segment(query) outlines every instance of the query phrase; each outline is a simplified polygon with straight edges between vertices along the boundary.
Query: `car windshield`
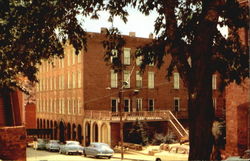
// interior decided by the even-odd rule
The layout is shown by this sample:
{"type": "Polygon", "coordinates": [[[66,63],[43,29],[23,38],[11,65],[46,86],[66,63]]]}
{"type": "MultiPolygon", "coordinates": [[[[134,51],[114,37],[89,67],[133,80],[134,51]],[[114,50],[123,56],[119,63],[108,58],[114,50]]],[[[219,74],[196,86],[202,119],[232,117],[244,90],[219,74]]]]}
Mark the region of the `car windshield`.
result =
{"type": "Polygon", "coordinates": [[[95,146],[98,148],[110,148],[109,145],[105,144],[96,144],[95,146]]]}
{"type": "Polygon", "coordinates": [[[50,143],[57,144],[60,142],[56,140],[51,140],[50,143]]]}

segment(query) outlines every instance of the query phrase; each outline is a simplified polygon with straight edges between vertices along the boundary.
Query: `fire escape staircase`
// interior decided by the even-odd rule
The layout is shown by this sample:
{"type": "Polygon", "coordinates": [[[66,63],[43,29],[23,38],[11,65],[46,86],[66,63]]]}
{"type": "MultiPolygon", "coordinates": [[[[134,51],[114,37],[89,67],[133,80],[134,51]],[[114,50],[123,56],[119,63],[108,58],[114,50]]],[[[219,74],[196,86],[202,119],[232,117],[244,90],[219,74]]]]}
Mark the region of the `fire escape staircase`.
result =
{"type": "Polygon", "coordinates": [[[187,137],[188,139],[188,135],[189,135],[187,131],[178,120],[173,114],[170,110],[169,113],[169,120],[170,124],[175,132],[176,132],[178,137],[180,138],[187,137]]]}

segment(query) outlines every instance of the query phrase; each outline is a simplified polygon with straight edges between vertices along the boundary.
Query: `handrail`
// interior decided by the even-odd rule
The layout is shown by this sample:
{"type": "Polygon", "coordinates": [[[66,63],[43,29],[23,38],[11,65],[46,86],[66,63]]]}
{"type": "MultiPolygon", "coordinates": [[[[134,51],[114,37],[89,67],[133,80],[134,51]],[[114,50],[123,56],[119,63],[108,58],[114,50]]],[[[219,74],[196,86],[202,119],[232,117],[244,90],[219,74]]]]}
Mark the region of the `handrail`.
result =
{"type": "MultiPolygon", "coordinates": [[[[170,110],[169,113],[170,115],[168,116],[170,116],[176,121],[174,122],[178,122],[177,123],[182,130],[183,132],[184,130],[185,135],[189,136],[187,135],[190,135],[188,133],[181,124],[172,113],[170,110]]],[[[170,119],[171,121],[171,118],[170,119]]]]}

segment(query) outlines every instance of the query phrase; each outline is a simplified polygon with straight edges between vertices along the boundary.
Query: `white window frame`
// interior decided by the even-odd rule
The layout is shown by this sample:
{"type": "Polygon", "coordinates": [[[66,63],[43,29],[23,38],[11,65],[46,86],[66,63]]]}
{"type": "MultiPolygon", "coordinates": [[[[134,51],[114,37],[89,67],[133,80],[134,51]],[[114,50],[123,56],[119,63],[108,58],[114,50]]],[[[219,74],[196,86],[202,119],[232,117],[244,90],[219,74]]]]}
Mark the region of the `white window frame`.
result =
{"type": "Polygon", "coordinates": [[[154,72],[148,72],[148,87],[149,89],[153,89],[154,87],[154,72]]]}
{"type": "Polygon", "coordinates": [[[136,101],[136,111],[142,111],[142,98],[137,98],[136,101]]]}
{"type": "Polygon", "coordinates": [[[118,74],[113,71],[115,70],[111,70],[110,74],[111,73],[110,79],[111,77],[111,81],[109,82],[112,84],[110,84],[111,88],[117,88],[118,86],[118,74]]]}
{"type": "Polygon", "coordinates": [[[173,102],[173,107],[175,112],[178,112],[182,110],[180,109],[180,98],[179,97],[174,97],[173,101],[174,100],[174,102],[173,102]],[[177,108],[176,108],[176,104],[175,104],[176,103],[176,100],[178,102],[177,108]],[[177,109],[177,110],[176,110],[177,109]]]}
{"type": "Polygon", "coordinates": [[[118,56],[118,51],[115,49],[114,49],[111,51],[112,55],[110,56],[110,60],[112,64],[113,62],[113,58],[117,58],[118,56]]]}
{"type": "Polygon", "coordinates": [[[142,88],[142,77],[139,71],[136,71],[136,88],[142,88]]]}
{"type": "Polygon", "coordinates": [[[136,56],[136,65],[139,66],[141,65],[142,61],[142,56],[138,56],[137,58],[136,56]]]}
{"type": "Polygon", "coordinates": [[[71,114],[70,109],[70,98],[67,98],[67,113],[70,114],[71,114]]]}
{"type": "Polygon", "coordinates": [[[76,48],[72,47],[72,52],[71,50],[72,58],[72,64],[73,66],[76,62],[75,60],[76,56],[75,53],[75,49],[76,48]]]}
{"type": "Polygon", "coordinates": [[[174,83],[173,81],[174,85],[174,89],[179,89],[180,88],[180,84],[179,81],[180,83],[179,74],[178,72],[174,72],[173,74],[174,78],[174,83]]]}
{"type": "Polygon", "coordinates": [[[129,48],[124,48],[123,52],[124,54],[124,65],[130,65],[130,58],[131,52],[130,54],[131,49],[129,48]]]}
{"type": "Polygon", "coordinates": [[[130,88],[130,71],[128,70],[124,70],[123,74],[124,82],[127,82],[127,85],[124,86],[124,88],[130,88]]]}
{"type": "Polygon", "coordinates": [[[68,82],[68,89],[72,88],[71,87],[71,83],[70,78],[71,78],[71,74],[72,73],[68,72],[68,77],[67,82],[68,80],[67,84],[68,82]]]}
{"type": "Polygon", "coordinates": [[[81,72],[82,71],[78,71],[78,88],[81,88],[82,81],[80,80],[82,80],[81,77],[82,79],[81,72]]]}
{"type": "Polygon", "coordinates": [[[78,113],[80,116],[81,112],[81,100],[82,99],[78,98],[77,107],[78,105],[78,113]]]}
{"type": "Polygon", "coordinates": [[[217,76],[218,75],[214,74],[212,76],[212,89],[215,90],[217,89],[217,76]]]}
{"type": "Polygon", "coordinates": [[[71,103],[72,101],[72,113],[74,116],[75,112],[75,99],[73,97],[71,103]]]}

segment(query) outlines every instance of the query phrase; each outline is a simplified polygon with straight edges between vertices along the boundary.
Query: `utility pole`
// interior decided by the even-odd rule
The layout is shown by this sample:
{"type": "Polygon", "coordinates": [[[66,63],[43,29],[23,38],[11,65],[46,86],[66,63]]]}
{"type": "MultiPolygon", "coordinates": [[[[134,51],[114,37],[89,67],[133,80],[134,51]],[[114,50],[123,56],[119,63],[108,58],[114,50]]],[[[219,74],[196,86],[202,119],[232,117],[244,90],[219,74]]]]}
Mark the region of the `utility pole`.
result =
{"type": "Polygon", "coordinates": [[[118,72],[119,82],[120,86],[119,87],[119,108],[120,124],[120,138],[121,154],[121,160],[125,159],[124,158],[124,154],[123,141],[123,109],[122,111],[123,107],[123,89],[125,84],[124,83],[122,80],[123,80],[122,77],[122,70],[118,72]]]}

